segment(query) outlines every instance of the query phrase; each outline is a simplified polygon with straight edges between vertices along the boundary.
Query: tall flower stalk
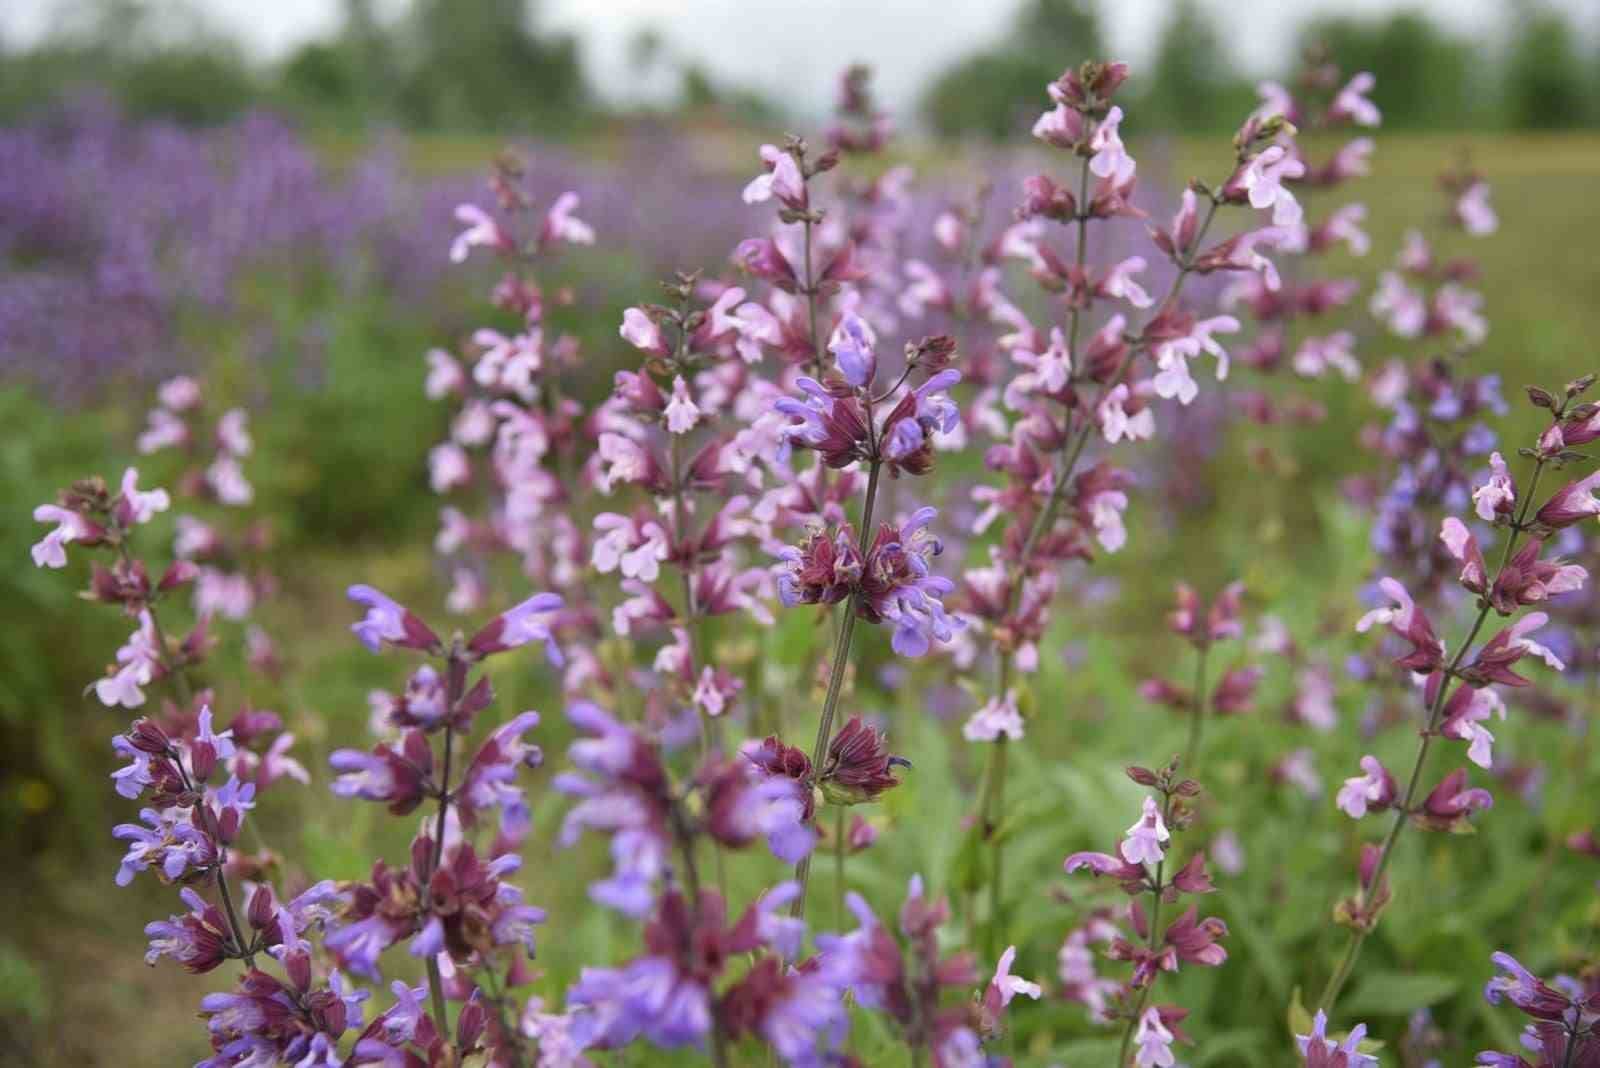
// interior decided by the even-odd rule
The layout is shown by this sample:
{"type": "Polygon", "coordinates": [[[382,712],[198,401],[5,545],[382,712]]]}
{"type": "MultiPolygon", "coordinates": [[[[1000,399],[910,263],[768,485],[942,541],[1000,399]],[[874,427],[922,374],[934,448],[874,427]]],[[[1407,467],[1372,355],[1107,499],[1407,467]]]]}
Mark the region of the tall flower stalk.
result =
{"type": "Polygon", "coordinates": [[[1380,844],[1363,848],[1358,891],[1338,905],[1336,917],[1351,930],[1345,949],[1317,1000],[1319,1009],[1331,1009],[1355,967],[1363,945],[1391,897],[1386,876],[1404,829],[1414,822],[1424,829],[1450,830],[1466,822],[1471,812],[1493,803],[1487,790],[1467,787],[1465,769],[1450,772],[1425,798],[1420,797],[1427,760],[1437,740],[1465,741],[1471,761],[1488,766],[1494,737],[1483,724],[1493,714],[1505,715],[1505,704],[1494,686],[1520,687],[1529,684],[1512,666],[1530,654],[1561,671],[1563,662],[1530,636],[1549,619],[1544,612],[1528,612],[1475,649],[1474,645],[1492,613],[1508,619],[1553,594],[1582,588],[1588,577],[1584,568],[1559,559],[1540,560],[1543,543],[1555,532],[1600,513],[1600,500],[1592,495],[1600,473],[1570,483],[1535,507],[1544,471],[1586,458],[1571,447],[1600,438],[1600,420],[1593,405],[1577,401],[1595,381],[1590,375],[1555,393],[1530,387],[1530,401],[1549,415],[1549,426],[1524,453],[1534,461],[1527,487],[1520,492],[1498,452],[1491,459],[1491,475],[1473,493],[1477,518],[1504,532],[1498,567],[1489,572],[1476,534],[1458,517],[1445,518],[1438,539],[1460,566],[1459,585],[1477,596],[1477,610],[1453,654],[1437,634],[1426,611],[1397,580],[1386,578],[1379,585],[1393,604],[1365,614],[1356,629],[1364,631],[1383,623],[1405,651],[1396,662],[1422,679],[1423,716],[1415,755],[1403,789],[1375,757],[1363,757],[1363,775],[1346,780],[1338,805],[1353,818],[1391,807],[1395,813],[1380,844]],[[1529,539],[1521,552],[1516,549],[1525,534],[1529,539]]]}

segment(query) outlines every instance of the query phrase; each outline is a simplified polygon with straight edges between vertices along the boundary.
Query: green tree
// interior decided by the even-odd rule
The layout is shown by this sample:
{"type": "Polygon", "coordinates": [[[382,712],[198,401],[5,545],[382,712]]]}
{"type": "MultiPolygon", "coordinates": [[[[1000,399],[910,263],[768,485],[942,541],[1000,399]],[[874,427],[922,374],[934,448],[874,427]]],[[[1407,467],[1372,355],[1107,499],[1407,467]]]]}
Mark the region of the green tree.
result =
{"type": "Polygon", "coordinates": [[[1010,137],[1042,109],[1044,87],[1067,69],[1091,58],[1103,58],[1103,43],[1096,6],[1091,0],[1028,0],[1005,37],[997,46],[967,56],[939,75],[925,93],[921,111],[935,130],[945,136],[981,136],[999,139],[1010,137]]]}
{"type": "Polygon", "coordinates": [[[1226,129],[1236,125],[1250,109],[1252,98],[1251,85],[1229,74],[1234,67],[1210,12],[1197,0],[1177,0],[1160,37],[1141,114],[1152,123],[1172,130],[1199,131],[1226,129]]]}
{"type": "Polygon", "coordinates": [[[1515,16],[1513,43],[1508,57],[1504,85],[1504,101],[1507,121],[1515,128],[1550,129],[1572,128],[1584,124],[1592,114],[1584,67],[1575,45],[1578,35],[1563,14],[1540,3],[1520,3],[1515,16]]]}
{"type": "Polygon", "coordinates": [[[1339,16],[1315,19],[1301,30],[1302,44],[1324,44],[1335,62],[1347,72],[1370,70],[1378,81],[1372,97],[1382,111],[1386,128],[1458,128],[1488,119],[1484,106],[1490,86],[1475,74],[1487,68],[1472,46],[1446,32],[1421,12],[1402,12],[1377,21],[1339,16]]]}

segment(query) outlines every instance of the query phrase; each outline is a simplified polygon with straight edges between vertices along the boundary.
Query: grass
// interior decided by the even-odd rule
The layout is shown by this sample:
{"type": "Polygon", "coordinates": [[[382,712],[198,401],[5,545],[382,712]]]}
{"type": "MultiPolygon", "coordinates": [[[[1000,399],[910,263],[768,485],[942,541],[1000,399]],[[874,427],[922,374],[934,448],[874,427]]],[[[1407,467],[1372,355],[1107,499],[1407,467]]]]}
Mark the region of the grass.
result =
{"type": "MultiPolygon", "coordinates": [[[[1184,725],[1136,696],[1137,680],[1157,671],[1187,677],[1186,648],[1161,628],[1167,590],[1180,577],[1211,590],[1235,575],[1251,586],[1251,610],[1281,615],[1301,645],[1336,664],[1353,644],[1354,590],[1370,570],[1364,522],[1340,500],[1336,480],[1370,463],[1350,445],[1368,410],[1347,386],[1299,387],[1329,404],[1324,425],[1234,429],[1179,507],[1162,498],[1173,477],[1135,495],[1130,550],[1095,567],[1121,590],[1109,601],[1080,586],[1063,599],[1034,684],[1035,717],[1012,762],[1009,867],[1019,974],[1053,978],[1055,946],[1088,905],[1113,901],[1095,884],[1059,874],[1066,852],[1107,848],[1131,819],[1140,794],[1121,774],[1126,763],[1156,764],[1181,747],[1184,725]],[[1270,445],[1274,462],[1252,458],[1251,443],[1270,445]]],[[[80,695],[126,627],[74,603],[69,580],[22,566],[32,532],[19,513],[77,474],[119,470],[144,404],[137,392],[76,412],[56,412],[14,385],[0,388],[0,414],[15,431],[0,442],[0,494],[14,512],[0,539],[12,567],[0,580],[8,608],[0,628],[0,809],[8,828],[4,892],[29,918],[0,926],[0,1058],[43,1064],[173,1063],[204,1055],[194,1002],[227,980],[140,967],[138,926],[170,909],[171,895],[147,883],[116,891],[107,826],[128,815],[103,778],[112,767],[104,741],[122,722],[80,695]]],[[[245,363],[224,324],[195,324],[218,354],[213,374],[233,395],[267,405],[257,424],[262,509],[280,528],[276,564],[285,586],[262,620],[284,642],[291,682],[267,687],[241,670],[236,640],[227,641],[211,674],[225,708],[250,697],[291,719],[317,787],[270,795],[260,820],[264,840],[287,859],[286,877],[361,877],[374,854],[399,858],[411,824],[325,794],[327,752],[363,741],[367,690],[399,684],[402,662],[369,655],[346,636],[345,584],[370,581],[437,617],[445,585],[427,551],[435,503],[425,489],[424,449],[443,429],[442,415],[420,399],[421,351],[440,340],[426,313],[383,306],[321,306],[315,293],[284,296],[265,278],[255,298],[289,324],[319,317],[330,326],[324,386],[306,391],[273,366],[245,363]]],[[[1414,742],[1398,727],[1366,742],[1354,730],[1367,696],[1341,687],[1342,730],[1318,737],[1283,720],[1293,681],[1289,664],[1271,663],[1256,710],[1210,729],[1203,776],[1210,791],[1194,843],[1227,826],[1243,839],[1247,867],[1205,904],[1229,922],[1231,960],[1221,971],[1190,969],[1164,995],[1193,1009],[1194,1067],[1284,1064],[1285,1020],[1297,990],[1316,991],[1340,947],[1327,920],[1336,895],[1348,889],[1358,842],[1376,837],[1377,823],[1355,824],[1333,810],[1331,792],[1367,750],[1400,767],[1414,742]],[[1308,745],[1330,796],[1312,800],[1266,774],[1279,757],[1308,745]]],[[[1600,770],[1589,745],[1519,709],[1499,736],[1506,751],[1552,769],[1540,802],[1526,803],[1505,785],[1473,837],[1410,836],[1392,872],[1398,898],[1368,947],[1344,1008],[1393,1048],[1412,1009],[1430,1006],[1451,1042],[1445,1064],[1514,1040],[1511,1016],[1489,1012],[1479,995],[1493,949],[1508,948],[1537,970],[1570,961],[1593,941],[1595,864],[1551,849],[1594,814],[1581,785],[1600,770]]],[[[1502,233],[1449,254],[1482,254],[1491,338],[1476,363],[1502,372],[1513,401],[1523,381],[1553,385],[1597,366],[1600,218],[1600,137],[1384,137],[1374,158],[1379,173],[1351,193],[1370,204],[1375,253],[1353,266],[1367,276],[1388,260],[1402,232],[1436,211],[1431,177],[1463,147],[1494,185],[1502,233]]],[[[914,768],[875,814],[887,829],[875,850],[851,862],[851,882],[891,916],[912,870],[957,898],[975,874],[959,828],[974,798],[978,755],[959,740],[944,682],[919,674],[887,691],[862,686],[844,708],[882,713],[914,768]]],[[[553,1001],[583,963],[619,960],[634,950],[637,931],[584,902],[583,888],[607,863],[593,842],[563,854],[551,842],[565,805],[545,790],[541,772],[524,881],[530,900],[551,909],[534,990],[553,1001]]],[[[711,638],[724,660],[745,665],[794,734],[808,740],[816,701],[804,666],[819,623],[797,611],[766,632],[725,624],[711,638]]],[[[1016,1015],[1018,1063],[1105,1063],[1105,1043],[1078,1007],[1045,1001],[1016,1015]]],[[[532,654],[497,667],[497,718],[534,706],[546,715],[540,739],[557,763],[567,732],[541,663],[532,654]]],[[[428,140],[412,149],[419,168],[479,167],[497,146],[479,139],[428,140]]],[[[774,864],[748,855],[731,864],[736,902],[775,877],[774,864]]],[[[871,1064],[898,1064],[872,1020],[859,1019],[855,1051],[871,1064]]],[[[602,353],[620,308],[641,294],[604,291],[591,351],[602,353]]],[[[885,636],[865,629],[858,679],[891,667],[885,636]]],[[[1215,173],[1200,145],[1169,145],[1178,173],[1215,173]]],[[[1361,353],[1369,365],[1403,350],[1368,331],[1361,353]]],[[[677,1063],[639,1051],[606,1064],[677,1063]]],[[[831,925],[831,894],[816,894],[814,918],[831,925]]],[[[1506,436],[1534,425],[1519,407],[1506,436]]]]}

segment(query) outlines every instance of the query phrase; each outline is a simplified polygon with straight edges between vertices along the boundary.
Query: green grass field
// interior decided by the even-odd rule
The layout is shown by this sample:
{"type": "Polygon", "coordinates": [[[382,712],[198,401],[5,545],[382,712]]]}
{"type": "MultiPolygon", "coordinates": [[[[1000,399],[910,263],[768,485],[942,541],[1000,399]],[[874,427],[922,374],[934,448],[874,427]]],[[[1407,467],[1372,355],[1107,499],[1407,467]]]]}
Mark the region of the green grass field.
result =
{"type": "MultiPolygon", "coordinates": [[[[0,499],[7,503],[0,622],[0,807],[9,831],[0,895],[12,905],[0,931],[0,1060],[20,1064],[131,1065],[188,1063],[204,1054],[194,1006],[202,990],[222,988],[227,968],[199,980],[141,963],[140,925],[169,911],[170,897],[149,881],[118,891],[109,825],[132,814],[110,790],[108,739],[122,721],[79,692],[124,635],[123,621],[77,604],[73,580],[25,566],[34,531],[24,511],[78,474],[120,472],[147,400],[125,391],[83,410],[59,411],[15,384],[0,384],[0,499]]],[[[1301,386],[1328,403],[1330,420],[1303,428],[1232,426],[1192,505],[1175,512],[1135,496],[1129,550],[1102,565],[1120,596],[1063,601],[1034,691],[1037,716],[1014,762],[1009,858],[1020,975],[1053,979],[1059,939],[1104,888],[1060,873],[1069,851],[1107,848],[1131,819],[1140,795],[1121,768],[1161,762],[1182,746],[1183,724],[1137,697],[1136,682],[1154,671],[1188,674],[1187,649],[1161,626],[1170,584],[1183,577],[1208,590],[1239,576],[1251,587],[1250,611],[1283,617],[1300,644],[1337,663],[1355,644],[1356,589],[1371,569],[1364,520],[1340,501],[1338,479],[1371,466],[1353,437],[1370,410],[1354,386],[1301,386]],[[1284,462],[1269,468],[1250,462],[1250,445],[1265,441],[1284,462]]],[[[326,755],[336,746],[365,745],[366,691],[400,682],[401,659],[372,657],[346,634],[345,585],[368,581],[435,615],[446,590],[429,552],[435,503],[425,485],[425,452],[445,418],[421,397],[422,351],[442,340],[428,317],[382,303],[330,307],[326,293],[263,276],[249,298],[290,328],[315,319],[328,331],[325,384],[307,392],[282,368],[247,360],[228,324],[197,322],[222,389],[257,408],[259,510],[278,527],[277,569],[284,586],[261,620],[282,643],[291,671],[277,687],[241,672],[236,640],[226,644],[210,675],[226,708],[249,697],[286,715],[317,780],[310,791],[280,790],[258,811],[262,840],[287,859],[290,874],[360,878],[376,853],[399,858],[411,824],[327,794],[326,755]]],[[[1348,886],[1357,843],[1377,837],[1377,823],[1355,824],[1333,809],[1332,792],[1368,750],[1399,766],[1414,744],[1409,730],[1390,729],[1369,743],[1354,731],[1366,696],[1341,687],[1342,730],[1318,737],[1283,721],[1293,679],[1287,664],[1271,663],[1255,712],[1218,722],[1207,740],[1205,826],[1237,831],[1247,866],[1206,903],[1231,926],[1226,967],[1185,971],[1171,997],[1191,1008],[1192,1068],[1288,1064],[1286,1014],[1296,990],[1321,984],[1341,944],[1327,917],[1348,886]],[[1311,746],[1327,792],[1319,801],[1270,780],[1265,769],[1300,745],[1311,746]]],[[[1364,1018],[1392,1050],[1412,1009],[1429,1006],[1452,1043],[1443,1064],[1465,1064],[1479,1048],[1512,1048],[1514,1017],[1482,1004],[1491,951],[1506,948],[1540,971],[1594,946],[1599,867],[1553,845],[1597,817],[1591,788],[1600,765],[1589,742],[1513,709],[1499,737],[1507,752],[1550,769],[1540,803],[1529,805],[1502,785],[1476,836],[1411,836],[1391,875],[1398,895],[1348,991],[1341,1022],[1364,1018]]],[[[1349,189],[1369,205],[1374,252],[1351,267],[1368,278],[1392,257],[1402,231],[1436,210],[1432,175],[1464,151],[1493,184],[1502,232],[1449,254],[1480,254],[1491,338],[1474,360],[1503,374],[1514,409],[1503,442],[1536,425],[1518,400],[1524,382],[1554,385],[1600,366],[1592,340],[1600,331],[1600,137],[1384,137],[1374,158],[1376,175],[1349,189]]],[[[959,824],[970,807],[977,758],[919,684],[893,690],[890,737],[915,766],[880,814],[888,830],[873,851],[851,862],[851,880],[887,915],[899,904],[906,872],[922,871],[935,888],[960,895],[959,824]]],[[[636,931],[584,902],[583,886],[607,865],[593,843],[559,853],[551,841],[566,804],[544,790],[541,771],[523,881],[529,900],[549,909],[536,990],[554,999],[583,963],[619,961],[636,946],[636,931]]],[[[797,695],[780,711],[797,734],[812,730],[802,664],[819,633],[814,617],[794,611],[766,634],[729,624],[712,635],[727,660],[757,662],[772,691],[797,695]]],[[[1102,1065],[1113,1058],[1080,1007],[1047,1000],[1016,1015],[1018,1064],[1102,1065]]],[[[539,658],[529,653],[497,670],[498,715],[538,707],[549,763],[558,766],[568,733],[539,658]]],[[[418,142],[412,152],[420,169],[480,168],[497,146],[477,139],[418,142]]],[[[607,357],[620,309],[643,294],[608,291],[588,341],[607,357]]],[[[1220,161],[1198,144],[1146,147],[1171,154],[1179,174],[1216,175],[1220,161]]],[[[732,863],[736,900],[774,878],[774,862],[751,855],[732,863]]],[[[867,1064],[899,1064],[871,1023],[862,1015],[854,1043],[867,1064]]],[[[1368,366],[1406,352],[1365,324],[1361,357],[1368,366]]],[[[861,641],[863,674],[890,663],[885,635],[861,641]]],[[[603,1065],[678,1063],[639,1050],[603,1065]]],[[[833,897],[825,877],[814,914],[829,927],[833,897]]],[[[161,463],[142,465],[159,484],[161,463]]]]}

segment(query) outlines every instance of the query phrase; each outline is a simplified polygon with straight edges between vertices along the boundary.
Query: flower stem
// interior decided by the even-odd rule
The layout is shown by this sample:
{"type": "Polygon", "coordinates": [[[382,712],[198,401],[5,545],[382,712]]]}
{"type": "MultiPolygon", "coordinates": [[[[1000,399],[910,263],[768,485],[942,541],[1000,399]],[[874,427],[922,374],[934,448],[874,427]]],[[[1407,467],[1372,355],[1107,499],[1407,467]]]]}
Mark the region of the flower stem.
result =
{"type": "Polygon", "coordinates": [[[1194,689],[1187,742],[1179,765],[1187,776],[1194,778],[1197,773],[1204,722],[1208,703],[1205,691],[1207,662],[1209,646],[1202,644],[1197,646],[1197,658],[1194,689]]]}
{"type": "MultiPolygon", "coordinates": [[[[1015,613],[1021,601],[1032,558],[1044,534],[1053,527],[1064,495],[1096,426],[1095,414],[1106,395],[1120,383],[1147,342],[1142,339],[1130,348],[1085,415],[1055,474],[1049,496],[1030,528],[1016,563],[1016,579],[1010,590],[1006,618],[1015,613]]],[[[993,833],[1001,823],[1007,738],[1003,735],[991,745],[986,772],[990,784],[981,796],[978,825],[991,841],[989,942],[996,948],[1004,929],[997,919],[1001,910],[1003,838],[993,833]]],[[[1159,319],[1178,297],[1189,274],[1193,272],[1193,258],[1214,221],[1220,202],[1214,199],[1188,248],[1179,250],[1179,269],[1151,320],[1159,319]]],[[[1003,698],[1010,685],[1011,651],[1000,651],[998,693],[1003,698]]],[[[1080,270],[1085,262],[1087,221],[1081,207],[1078,219],[1077,261],[1080,270]]],[[[1081,321],[1081,310],[1074,306],[1071,314],[1069,351],[1075,349],[1081,321]]],[[[1080,178],[1080,206],[1087,200],[1087,165],[1080,178]]]]}
{"type": "MultiPolygon", "coordinates": [[[[691,908],[697,912],[700,906],[701,884],[699,872],[694,853],[694,837],[682,804],[674,800],[670,810],[670,822],[682,861],[684,878],[691,901],[691,908]]],[[[711,1017],[710,1028],[712,1062],[715,1068],[725,1068],[728,1063],[724,1034],[715,1003],[710,1006],[711,1017]]]]}
{"type": "MultiPolygon", "coordinates": [[[[454,734],[453,718],[464,691],[466,665],[458,659],[457,653],[452,651],[446,673],[446,708],[438,805],[429,867],[422,879],[424,912],[431,906],[428,898],[432,875],[441,865],[449,806],[454,734]]],[[[438,1031],[447,1043],[450,1039],[450,1029],[442,977],[435,952],[425,959],[432,1011],[438,1031]]]]}
{"type": "Polygon", "coordinates": [[[835,858],[835,904],[836,922],[842,930],[844,921],[846,887],[845,870],[847,849],[846,834],[846,805],[835,805],[835,858]]]}
{"type": "MultiPolygon", "coordinates": [[[[845,604],[831,663],[829,681],[811,759],[812,769],[820,768],[828,745],[842,689],[860,597],[858,591],[845,604]]],[[[864,560],[871,537],[871,527],[879,485],[881,464],[875,460],[870,466],[858,545],[864,560]]],[[[791,916],[803,919],[809,881],[811,858],[809,854],[796,865],[795,877],[799,884],[800,891],[791,908],[791,916]]]]}
{"type": "MultiPolygon", "coordinates": [[[[1152,886],[1152,899],[1147,944],[1151,953],[1155,952],[1161,937],[1160,924],[1165,857],[1163,853],[1162,860],[1158,861],[1152,886]]],[[[1140,1019],[1147,1008],[1158,973],[1153,973],[1141,992],[1138,1002],[1124,1032],[1117,1063],[1119,1068],[1126,1065],[1129,1048],[1140,1019]]],[[[1171,819],[1172,794],[1165,797],[1163,809],[1163,823],[1171,819]]]]}
{"type": "MultiPolygon", "coordinates": [[[[1452,657],[1428,713],[1404,795],[1396,808],[1394,818],[1384,840],[1369,885],[1373,894],[1378,893],[1398,840],[1412,814],[1424,769],[1438,725],[1439,717],[1448,697],[1452,680],[1483,626],[1492,608],[1486,593],[1480,600],[1479,610],[1469,632],[1452,657]]],[[[1333,1006],[1353,969],[1365,939],[1376,926],[1377,916],[1368,925],[1352,928],[1346,949],[1317,1002],[1317,1008],[1325,1011],[1333,1006]]],[[[1523,529],[1546,461],[1541,457],[1536,463],[1529,487],[1507,537],[1494,581],[1504,572],[1523,529]]],[[[1492,582],[1485,589],[1493,590],[1492,582]]]]}

